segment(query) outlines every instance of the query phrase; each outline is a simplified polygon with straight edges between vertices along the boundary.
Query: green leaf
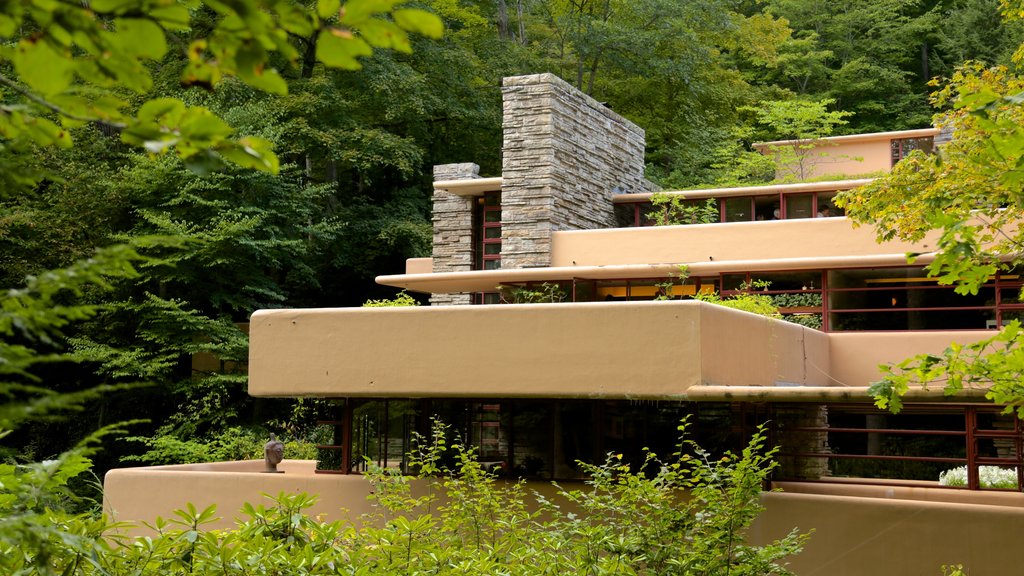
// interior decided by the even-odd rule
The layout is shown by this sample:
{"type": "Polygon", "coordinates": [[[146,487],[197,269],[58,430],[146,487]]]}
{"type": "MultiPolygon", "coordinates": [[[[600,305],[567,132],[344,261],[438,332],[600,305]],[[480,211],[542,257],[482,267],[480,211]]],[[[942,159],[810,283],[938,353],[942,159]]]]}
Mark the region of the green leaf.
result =
{"type": "Polygon", "coordinates": [[[178,30],[176,31],[188,30],[190,25],[190,15],[187,7],[179,4],[173,4],[168,6],[150,9],[148,13],[150,17],[156,20],[160,26],[167,30],[178,30]]]}
{"type": "Polygon", "coordinates": [[[115,19],[117,44],[127,53],[142,58],[157,60],[163,57],[167,50],[167,45],[163,30],[156,23],[147,19],[127,18],[115,19]]]}
{"type": "Polygon", "coordinates": [[[282,2],[277,5],[278,21],[282,29],[289,33],[304,37],[309,37],[313,31],[314,24],[307,10],[302,8],[295,4],[290,2],[282,2]]]}
{"type": "Polygon", "coordinates": [[[321,31],[318,37],[316,52],[317,59],[329,67],[351,70],[357,70],[361,68],[361,64],[356,58],[360,56],[372,56],[372,49],[364,40],[355,37],[349,32],[335,29],[321,31]]]}
{"type": "Polygon", "coordinates": [[[22,40],[17,46],[12,57],[16,72],[31,89],[40,93],[44,96],[48,96],[62,92],[70,85],[72,78],[73,64],[71,60],[53,50],[47,43],[42,41],[22,40]]]}
{"type": "Polygon", "coordinates": [[[272,151],[272,144],[267,140],[253,136],[241,138],[238,142],[227,143],[216,150],[227,160],[239,166],[276,174],[279,168],[279,160],[272,151]]]}
{"type": "Polygon", "coordinates": [[[48,119],[36,117],[26,118],[25,129],[26,134],[36,142],[42,145],[53,145],[64,148],[70,147],[71,143],[71,138],[66,130],[48,119]]]}
{"type": "Polygon", "coordinates": [[[17,29],[20,23],[18,19],[13,18],[9,15],[0,13],[0,37],[7,37],[12,36],[17,29]]]}
{"type": "Polygon", "coordinates": [[[392,15],[396,23],[401,27],[406,30],[417,33],[430,38],[441,38],[444,31],[444,26],[442,20],[436,15],[430,12],[419,9],[402,9],[394,11],[392,15]]]}
{"type": "Polygon", "coordinates": [[[407,53],[411,52],[411,46],[408,36],[405,31],[393,23],[379,19],[372,19],[361,25],[359,29],[360,37],[364,39],[369,45],[380,48],[393,49],[407,53]]]}
{"type": "Polygon", "coordinates": [[[266,67],[267,53],[258,42],[248,42],[240,48],[236,55],[237,71],[239,78],[251,86],[269,92],[282,95],[287,93],[287,85],[275,69],[266,67]]]}
{"type": "Polygon", "coordinates": [[[326,19],[338,15],[340,7],[340,0],[317,0],[317,12],[321,19],[326,19]]]}
{"type": "Polygon", "coordinates": [[[94,12],[101,13],[123,13],[132,9],[139,8],[140,0],[91,0],[90,7],[94,12]]]}
{"type": "Polygon", "coordinates": [[[175,124],[185,111],[185,105],[180,100],[173,98],[158,98],[147,102],[141,107],[137,116],[140,122],[156,122],[166,117],[171,118],[175,124]]]}

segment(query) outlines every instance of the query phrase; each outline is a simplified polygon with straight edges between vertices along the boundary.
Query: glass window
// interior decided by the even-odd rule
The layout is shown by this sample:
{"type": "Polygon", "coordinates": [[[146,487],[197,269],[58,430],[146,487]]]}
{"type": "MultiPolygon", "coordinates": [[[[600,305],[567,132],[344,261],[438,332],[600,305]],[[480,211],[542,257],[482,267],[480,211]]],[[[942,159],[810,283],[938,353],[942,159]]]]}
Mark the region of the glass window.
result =
{"type": "Polygon", "coordinates": [[[407,455],[410,449],[411,432],[414,428],[417,411],[415,400],[372,400],[361,403],[353,409],[352,436],[352,471],[365,471],[370,463],[386,468],[397,468],[407,472],[407,455]]]}
{"type": "Polygon", "coordinates": [[[895,139],[891,141],[891,164],[894,165],[900,160],[915,150],[922,150],[927,153],[932,153],[934,150],[934,141],[933,137],[924,137],[920,138],[913,138],[895,139]]]}
{"type": "Polygon", "coordinates": [[[755,220],[761,221],[764,220],[776,220],[781,219],[779,211],[779,195],[771,195],[769,196],[759,196],[754,198],[755,212],[755,220]]]}
{"type": "Polygon", "coordinates": [[[816,215],[814,211],[814,195],[808,194],[800,194],[796,195],[785,195],[786,206],[785,219],[791,219],[813,218],[816,215]]]}
{"type": "Polygon", "coordinates": [[[836,206],[834,203],[834,198],[837,192],[822,192],[817,194],[817,217],[832,217],[845,216],[845,210],[836,206]]]}
{"type": "Polygon", "coordinates": [[[725,222],[730,222],[751,221],[754,219],[752,206],[753,202],[751,197],[736,197],[734,198],[727,198],[723,200],[725,213],[725,222]]]}
{"type": "Polygon", "coordinates": [[[723,291],[733,291],[742,289],[748,282],[748,274],[723,274],[721,282],[723,291]]]}
{"type": "Polygon", "coordinates": [[[629,283],[626,281],[597,281],[596,288],[595,301],[624,301],[628,299],[629,290],[628,292],[629,283]]]}
{"type": "Polygon", "coordinates": [[[765,281],[769,283],[767,290],[772,291],[782,291],[813,290],[821,288],[821,282],[822,276],[821,272],[816,271],[812,272],[789,272],[767,273],[750,273],[751,280],[756,280],[765,281]]]}

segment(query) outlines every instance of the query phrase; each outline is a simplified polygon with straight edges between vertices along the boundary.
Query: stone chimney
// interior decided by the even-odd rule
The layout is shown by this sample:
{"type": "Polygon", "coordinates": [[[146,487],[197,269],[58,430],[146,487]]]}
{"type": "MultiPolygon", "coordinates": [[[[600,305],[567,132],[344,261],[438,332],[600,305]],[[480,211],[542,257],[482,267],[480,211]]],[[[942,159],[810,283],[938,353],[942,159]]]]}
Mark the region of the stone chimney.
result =
{"type": "MultiPolygon", "coordinates": [[[[553,231],[616,227],[612,197],[617,194],[650,191],[651,185],[643,178],[645,139],[643,130],[551,73],[505,78],[503,84],[503,129],[501,203],[501,269],[550,266],[553,231]]],[[[433,272],[471,271],[474,265],[473,238],[482,231],[474,229],[474,198],[436,189],[433,195],[433,272]]],[[[434,182],[479,178],[477,164],[445,164],[434,167],[434,182]]],[[[435,294],[430,300],[434,305],[471,304],[470,294],[435,294]]]]}
{"type": "MultiPolygon", "coordinates": [[[[433,207],[432,212],[433,233],[432,254],[434,272],[445,272],[468,271],[472,270],[473,250],[472,235],[473,209],[472,198],[457,195],[444,190],[434,190],[432,198],[433,207]]],[[[479,165],[472,163],[457,163],[459,164],[436,165],[433,169],[434,182],[473,179],[479,178],[479,165]]],[[[459,305],[471,303],[471,295],[463,292],[458,294],[433,294],[430,300],[432,305],[459,305]]]]}
{"type": "Polygon", "coordinates": [[[616,227],[612,198],[616,194],[648,191],[644,170],[645,133],[642,129],[554,75],[548,73],[505,78],[503,83],[502,214],[501,268],[550,266],[552,231],[616,227]]]}

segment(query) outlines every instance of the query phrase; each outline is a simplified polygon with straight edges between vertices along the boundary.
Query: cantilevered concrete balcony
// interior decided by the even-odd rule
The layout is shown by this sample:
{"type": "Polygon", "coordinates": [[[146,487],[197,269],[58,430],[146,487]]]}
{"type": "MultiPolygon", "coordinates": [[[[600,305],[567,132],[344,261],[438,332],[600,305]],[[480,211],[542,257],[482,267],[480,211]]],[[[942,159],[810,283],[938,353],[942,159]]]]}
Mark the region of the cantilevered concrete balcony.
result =
{"type": "Polygon", "coordinates": [[[804,327],[697,301],[657,302],[552,304],[348,309],[272,310],[257,312],[251,319],[250,392],[253,396],[390,397],[517,397],[682,399],[693,386],[826,386],[829,355],[828,335],[804,327]]]}
{"type": "Polygon", "coordinates": [[[905,266],[907,252],[923,253],[915,262],[922,265],[930,262],[937,235],[930,235],[917,244],[895,241],[878,244],[872,227],[855,228],[846,217],[671,226],[641,227],[564,231],[552,233],[551,267],[432,273],[429,259],[414,259],[409,262],[405,274],[378,276],[377,283],[425,293],[492,292],[498,284],[529,282],[564,281],[572,279],[601,280],[673,277],[678,274],[678,265],[685,264],[691,276],[707,276],[733,272],[905,266]]]}
{"type": "Polygon", "coordinates": [[[616,266],[634,264],[688,263],[704,267],[735,268],[739,262],[745,269],[761,269],[758,265],[773,267],[775,262],[781,261],[791,269],[810,267],[822,268],[831,262],[840,263],[861,259],[898,258],[892,265],[905,265],[906,252],[928,252],[934,248],[937,235],[933,235],[916,244],[894,241],[878,244],[873,227],[868,226],[856,227],[845,217],[824,218],[605,229],[555,232],[552,239],[552,267],[586,266],[616,266]]]}
{"type": "MultiPolygon", "coordinates": [[[[866,333],[824,333],[801,326],[697,301],[381,308],[353,308],[259,311],[251,318],[250,395],[268,397],[460,397],[685,399],[700,401],[743,400],[868,401],[866,387],[879,377],[878,365],[923,353],[939,353],[953,341],[965,344],[992,335],[993,331],[866,333]]],[[[944,400],[940,385],[927,392],[914,392],[917,400],[944,400]]]]}

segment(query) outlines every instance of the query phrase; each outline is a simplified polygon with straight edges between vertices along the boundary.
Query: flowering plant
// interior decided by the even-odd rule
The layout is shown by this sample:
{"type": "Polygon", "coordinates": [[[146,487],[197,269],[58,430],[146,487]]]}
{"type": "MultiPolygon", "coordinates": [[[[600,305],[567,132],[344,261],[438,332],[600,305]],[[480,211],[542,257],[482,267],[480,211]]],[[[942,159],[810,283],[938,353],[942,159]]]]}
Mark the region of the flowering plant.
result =
{"type": "MultiPolygon", "coordinates": [[[[979,466],[979,479],[981,488],[1001,488],[1014,489],[1018,488],[1017,471],[1012,468],[1003,468],[996,466],[979,466]]],[[[967,486],[967,466],[962,466],[939,473],[939,484],[943,486],[962,487],[967,486]]]]}

